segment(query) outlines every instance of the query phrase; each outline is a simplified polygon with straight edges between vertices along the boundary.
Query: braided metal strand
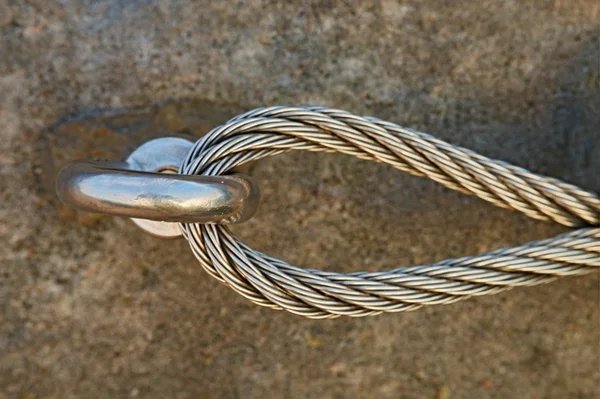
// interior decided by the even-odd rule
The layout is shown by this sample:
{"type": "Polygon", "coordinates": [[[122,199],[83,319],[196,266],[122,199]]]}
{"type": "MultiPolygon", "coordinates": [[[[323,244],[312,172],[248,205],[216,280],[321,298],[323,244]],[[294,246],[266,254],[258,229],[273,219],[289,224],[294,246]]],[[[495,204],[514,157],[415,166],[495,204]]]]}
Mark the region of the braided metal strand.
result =
{"type": "Polygon", "coordinates": [[[571,227],[583,227],[578,230],[546,240],[457,259],[450,259],[430,265],[398,268],[383,272],[358,272],[345,274],[298,268],[249,248],[241,242],[223,225],[183,224],[182,229],[195,255],[208,273],[258,305],[285,310],[311,318],[329,318],[341,316],[365,316],[388,312],[413,310],[425,305],[452,303],[472,296],[493,294],[518,286],[530,286],[550,281],[559,276],[578,275],[600,270],[600,198],[596,194],[553,178],[537,175],[522,168],[485,157],[467,149],[451,145],[429,135],[374,118],[357,116],[342,110],[320,107],[271,107],[257,109],[238,116],[198,140],[180,167],[180,174],[220,175],[243,163],[293,150],[339,152],[367,160],[384,163],[414,175],[428,177],[454,190],[477,196],[498,206],[517,210],[535,219],[553,221],[571,227]]]}

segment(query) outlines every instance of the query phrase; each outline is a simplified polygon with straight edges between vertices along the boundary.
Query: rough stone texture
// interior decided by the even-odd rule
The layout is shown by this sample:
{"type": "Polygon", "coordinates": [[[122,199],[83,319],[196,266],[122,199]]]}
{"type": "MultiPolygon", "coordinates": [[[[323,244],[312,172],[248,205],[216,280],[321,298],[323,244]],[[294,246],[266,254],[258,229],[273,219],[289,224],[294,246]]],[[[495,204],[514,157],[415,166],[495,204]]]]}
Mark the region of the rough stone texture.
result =
{"type": "MultiPolygon", "coordinates": [[[[141,234],[128,220],[75,214],[57,205],[52,195],[48,143],[55,144],[70,115],[93,121],[96,111],[140,108],[174,99],[176,104],[199,104],[200,112],[222,108],[232,113],[271,104],[322,104],[373,115],[434,134],[449,141],[600,192],[600,5],[597,0],[545,1],[315,1],[311,2],[138,0],[134,1],[8,0],[0,1],[0,199],[0,259],[0,398],[204,397],[553,398],[596,398],[600,394],[599,275],[562,279],[551,284],[414,312],[369,318],[311,322],[289,314],[258,308],[204,274],[184,241],[163,241],[141,234]]],[[[388,168],[340,156],[294,153],[256,163],[252,168],[265,196],[257,217],[234,229],[251,246],[299,265],[345,271],[424,263],[551,236],[564,230],[558,226],[536,222],[388,168]]],[[[181,108],[158,107],[173,134],[196,134],[171,121],[181,116],[181,108]]],[[[99,146],[81,151],[103,151],[101,130],[74,129],[99,146]]]]}

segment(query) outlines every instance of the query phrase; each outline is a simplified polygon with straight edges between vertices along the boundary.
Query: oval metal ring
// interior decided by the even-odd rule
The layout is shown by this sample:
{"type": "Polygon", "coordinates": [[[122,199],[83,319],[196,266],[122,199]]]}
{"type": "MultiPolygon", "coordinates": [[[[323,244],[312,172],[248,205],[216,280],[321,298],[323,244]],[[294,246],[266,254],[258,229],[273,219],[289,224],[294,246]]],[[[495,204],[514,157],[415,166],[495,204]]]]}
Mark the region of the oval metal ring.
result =
{"type": "Polygon", "coordinates": [[[145,172],[126,170],[127,163],[100,161],[75,161],[62,168],[57,180],[57,192],[60,199],[67,204],[85,211],[160,221],[195,223],[235,223],[244,221],[251,217],[256,210],[258,202],[258,190],[249,178],[241,175],[223,176],[195,176],[145,172]]]}
{"type": "MultiPolygon", "coordinates": [[[[177,152],[187,151],[192,144],[186,140],[177,138],[164,138],[151,141],[138,148],[126,161],[110,161],[88,160],[71,162],[61,170],[57,178],[56,188],[59,198],[66,204],[85,211],[130,217],[141,227],[146,229],[146,225],[140,219],[165,222],[210,223],[226,224],[242,222],[250,218],[255,212],[258,206],[260,194],[258,188],[249,177],[243,175],[213,176],[184,175],[176,174],[176,169],[183,158],[180,154],[168,153],[177,146],[182,147],[177,152]],[[155,152],[160,148],[166,149],[161,154],[155,152]]],[[[148,231],[157,235],[174,236],[174,233],[160,234],[164,224],[160,224],[158,231],[148,231]]]]}

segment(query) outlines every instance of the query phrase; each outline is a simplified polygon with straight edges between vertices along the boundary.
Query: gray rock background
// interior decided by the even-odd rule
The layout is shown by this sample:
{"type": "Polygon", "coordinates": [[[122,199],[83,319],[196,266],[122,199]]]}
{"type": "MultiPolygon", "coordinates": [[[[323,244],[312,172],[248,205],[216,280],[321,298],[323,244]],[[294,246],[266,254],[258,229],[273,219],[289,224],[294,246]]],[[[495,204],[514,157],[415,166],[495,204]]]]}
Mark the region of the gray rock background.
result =
{"type": "MultiPolygon", "coordinates": [[[[123,152],[136,140],[160,134],[198,135],[234,114],[258,106],[278,104],[323,104],[371,115],[428,132],[449,141],[600,192],[600,4],[597,0],[545,1],[303,1],[153,1],[4,0],[0,2],[0,243],[0,398],[224,397],[531,398],[597,398],[600,394],[600,276],[562,279],[547,285],[406,313],[363,319],[312,321],[254,306],[204,273],[184,241],[162,241],[143,234],[126,220],[75,213],[59,205],[51,192],[53,169],[70,157],[123,152]]],[[[565,230],[558,226],[540,223],[388,168],[334,155],[294,153],[250,165],[264,195],[257,217],[233,229],[251,246],[298,265],[344,271],[387,268],[429,262],[547,237],[565,230]]]]}

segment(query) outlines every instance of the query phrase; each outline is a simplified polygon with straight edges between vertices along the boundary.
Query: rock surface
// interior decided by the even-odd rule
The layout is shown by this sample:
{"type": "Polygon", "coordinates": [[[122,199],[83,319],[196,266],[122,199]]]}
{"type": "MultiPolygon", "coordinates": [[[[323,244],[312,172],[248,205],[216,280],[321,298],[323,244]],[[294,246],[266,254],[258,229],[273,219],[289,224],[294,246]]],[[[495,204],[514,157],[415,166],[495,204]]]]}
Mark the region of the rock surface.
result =
{"type": "MultiPolygon", "coordinates": [[[[9,0],[0,3],[0,216],[0,398],[212,397],[595,398],[600,394],[600,275],[562,279],[547,285],[406,313],[365,318],[312,321],[254,306],[204,273],[184,241],[161,241],[141,233],[128,220],[79,214],[60,206],[52,194],[52,170],[71,156],[117,155],[142,137],[162,134],[198,135],[232,115],[262,105],[323,104],[381,118],[430,133],[454,143],[600,192],[600,5],[596,0],[546,1],[309,1],[298,3],[273,1],[97,0],[9,0]]],[[[558,226],[537,222],[385,167],[334,155],[293,153],[255,163],[250,169],[262,188],[263,201],[257,217],[233,230],[251,246],[300,266],[347,271],[426,263],[548,237],[565,230],[558,226]]]]}

